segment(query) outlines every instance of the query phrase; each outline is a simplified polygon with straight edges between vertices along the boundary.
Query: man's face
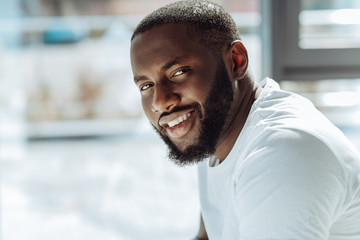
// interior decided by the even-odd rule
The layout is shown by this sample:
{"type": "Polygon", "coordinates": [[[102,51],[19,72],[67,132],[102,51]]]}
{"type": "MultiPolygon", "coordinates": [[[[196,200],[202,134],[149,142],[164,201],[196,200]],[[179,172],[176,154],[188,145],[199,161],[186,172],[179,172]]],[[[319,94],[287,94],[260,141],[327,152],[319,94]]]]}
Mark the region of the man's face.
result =
{"type": "Polygon", "coordinates": [[[143,108],[146,115],[155,129],[169,147],[169,157],[180,165],[184,165],[197,162],[214,153],[217,142],[220,136],[230,108],[233,95],[232,86],[222,59],[217,58],[203,45],[188,36],[186,25],[161,25],[137,36],[133,39],[131,47],[131,61],[135,82],[139,89],[141,94],[143,108]]]}

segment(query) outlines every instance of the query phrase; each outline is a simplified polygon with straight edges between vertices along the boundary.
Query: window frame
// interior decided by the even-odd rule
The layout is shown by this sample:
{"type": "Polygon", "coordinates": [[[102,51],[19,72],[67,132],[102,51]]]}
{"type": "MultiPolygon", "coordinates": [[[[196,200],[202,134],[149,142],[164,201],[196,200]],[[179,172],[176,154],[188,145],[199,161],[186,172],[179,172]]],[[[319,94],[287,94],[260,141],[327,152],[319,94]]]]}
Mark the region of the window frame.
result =
{"type": "Polygon", "coordinates": [[[270,60],[270,67],[268,62],[262,66],[268,66],[263,71],[278,81],[285,80],[310,80],[333,79],[360,78],[360,48],[332,49],[303,49],[299,47],[299,17],[301,0],[295,0],[291,1],[285,0],[262,0],[263,29],[263,42],[270,40],[269,43],[263,43],[265,60],[270,60]],[[271,31],[265,31],[267,27],[271,31]]]}

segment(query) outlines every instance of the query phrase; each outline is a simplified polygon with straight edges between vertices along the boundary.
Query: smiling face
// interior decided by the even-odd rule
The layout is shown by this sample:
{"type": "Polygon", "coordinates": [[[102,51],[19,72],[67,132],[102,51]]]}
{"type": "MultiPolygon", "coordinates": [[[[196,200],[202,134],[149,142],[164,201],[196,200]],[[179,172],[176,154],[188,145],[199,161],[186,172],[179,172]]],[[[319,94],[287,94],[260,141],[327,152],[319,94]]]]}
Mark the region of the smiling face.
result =
{"type": "Polygon", "coordinates": [[[169,147],[169,155],[176,163],[183,165],[199,161],[214,153],[217,141],[220,136],[231,105],[233,93],[232,86],[225,67],[223,61],[210,52],[208,48],[189,36],[188,31],[185,25],[168,24],[155,27],[150,30],[138,35],[133,39],[131,47],[131,61],[135,82],[140,92],[144,111],[151,123],[169,147]]]}

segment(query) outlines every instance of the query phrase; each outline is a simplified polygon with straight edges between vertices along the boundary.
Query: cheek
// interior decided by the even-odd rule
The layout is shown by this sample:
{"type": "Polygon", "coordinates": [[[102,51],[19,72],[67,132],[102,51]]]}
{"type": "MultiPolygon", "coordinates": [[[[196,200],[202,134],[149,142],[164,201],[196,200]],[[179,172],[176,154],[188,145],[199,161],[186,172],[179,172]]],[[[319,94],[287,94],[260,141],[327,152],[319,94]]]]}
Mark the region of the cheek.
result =
{"type": "Polygon", "coordinates": [[[146,116],[150,121],[154,126],[156,124],[155,115],[153,111],[151,109],[151,101],[145,98],[142,98],[142,104],[143,110],[146,116]]]}
{"type": "Polygon", "coordinates": [[[206,100],[211,88],[211,86],[210,88],[212,82],[211,79],[206,79],[204,80],[199,80],[195,81],[191,84],[187,85],[189,86],[184,87],[183,96],[187,96],[188,98],[192,99],[201,104],[203,104],[206,100]]]}

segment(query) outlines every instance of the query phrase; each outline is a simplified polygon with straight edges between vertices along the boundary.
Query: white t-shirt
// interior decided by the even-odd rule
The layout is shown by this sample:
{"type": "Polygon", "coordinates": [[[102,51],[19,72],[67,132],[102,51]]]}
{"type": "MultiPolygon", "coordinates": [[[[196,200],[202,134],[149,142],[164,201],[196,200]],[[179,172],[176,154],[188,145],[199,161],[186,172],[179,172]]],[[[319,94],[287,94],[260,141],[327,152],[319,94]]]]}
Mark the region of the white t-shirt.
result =
{"type": "Polygon", "coordinates": [[[253,105],[243,129],[227,158],[220,165],[209,167],[209,159],[200,163],[198,169],[199,173],[200,203],[205,226],[210,240],[269,240],[296,239],[307,240],[320,239],[343,240],[360,240],[360,159],[357,151],[338,129],[334,126],[306,99],[296,94],[280,90],[278,84],[270,79],[264,79],[262,83],[264,88],[253,105]]]}

